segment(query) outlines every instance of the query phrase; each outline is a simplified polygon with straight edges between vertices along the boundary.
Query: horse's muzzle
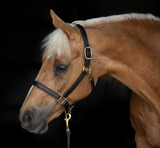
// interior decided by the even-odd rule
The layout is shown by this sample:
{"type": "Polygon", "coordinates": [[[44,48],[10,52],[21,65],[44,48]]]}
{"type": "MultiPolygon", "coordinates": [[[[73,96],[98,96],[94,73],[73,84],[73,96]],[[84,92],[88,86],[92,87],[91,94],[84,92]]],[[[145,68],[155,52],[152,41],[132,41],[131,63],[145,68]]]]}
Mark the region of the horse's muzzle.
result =
{"type": "Polygon", "coordinates": [[[43,113],[35,114],[34,112],[30,111],[26,111],[26,112],[22,114],[21,113],[19,117],[21,124],[22,127],[32,133],[38,134],[42,134],[46,132],[48,130],[48,126],[46,118],[45,119],[46,115],[44,113],[42,114],[43,113]]]}

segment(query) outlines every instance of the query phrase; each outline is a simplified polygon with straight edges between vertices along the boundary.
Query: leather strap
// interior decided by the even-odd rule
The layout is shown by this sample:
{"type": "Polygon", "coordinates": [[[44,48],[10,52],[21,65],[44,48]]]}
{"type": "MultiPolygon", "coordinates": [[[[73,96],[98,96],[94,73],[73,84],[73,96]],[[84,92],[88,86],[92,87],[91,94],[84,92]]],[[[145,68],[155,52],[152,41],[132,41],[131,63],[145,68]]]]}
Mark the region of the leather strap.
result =
{"type": "Polygon", "coordinates": [[[82,72],[75,82],[74,83],[63,95],[66,99],[70,93],[73,92],[73,91],[79,84],[83,79],[87,73],[86,71],[82,71],[82,72]]]}
{"type": "Polygon", "coordinates": [[[59,94],[53,91],[49,88],[42,84],[37,81],[33,81],[32,84],[37,87],[44,91],[50,95],[58,100],[60,96],[59,94]]]}
{"type": "Polygon", "coordinates": [[[76,24],[76,25],[79,29],[81,33],[83,39],[84,47],[85,62],[85,67],[89,67],[90,66],[90,62],[92,57],[92,50],[89,45],[87,34],[85,30],[80,24],[76,24]]]}
{"type": "Polygon", "coordinates": [[[67,148],[70,148],[70,139],[71,133],[66,132],[67,136],[67,148]]]}
{"type": "Polygon", "coordinates": [[[79,24],[76,24],[76,25],[79,29],[81,33],[83,39],[84,45],[84,47],[89,47],[88,37],[87,36],[86,32],[83,27],[79,24]]]}

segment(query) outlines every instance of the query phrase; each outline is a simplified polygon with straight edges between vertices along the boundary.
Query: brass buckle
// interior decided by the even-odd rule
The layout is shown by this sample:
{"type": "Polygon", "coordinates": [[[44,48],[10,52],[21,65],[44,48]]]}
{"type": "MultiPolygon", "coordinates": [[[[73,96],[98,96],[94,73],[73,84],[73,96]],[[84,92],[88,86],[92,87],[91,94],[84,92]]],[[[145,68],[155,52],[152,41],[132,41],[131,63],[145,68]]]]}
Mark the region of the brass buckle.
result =
{"type": "Polygon", "coordinates": [[[63,105],[63,103],[68,99],[64,97],[63,94],[62,94],[57,101],[58,101],[59,104],[63,105]],[[62,102],[59,100],[63,99],[63,101],[62,102]]]}
{"type": "Polygon", "coordinates": [[[90,47],[86,47],[84,50],[85,59],[90,60],[92,59],[92,48],[90,47]],[[90,57],[87,57],[86,53],[86,49],[90,49],[91,55],[90,57]]]}

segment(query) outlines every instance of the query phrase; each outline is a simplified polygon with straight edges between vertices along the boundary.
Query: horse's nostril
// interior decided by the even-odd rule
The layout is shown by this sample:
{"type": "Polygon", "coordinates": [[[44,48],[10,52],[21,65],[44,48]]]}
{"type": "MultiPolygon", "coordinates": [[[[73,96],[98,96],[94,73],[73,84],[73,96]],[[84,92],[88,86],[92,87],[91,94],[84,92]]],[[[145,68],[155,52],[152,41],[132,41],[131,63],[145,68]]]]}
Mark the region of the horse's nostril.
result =
{"type": "Polygon", "coordinates": [[[23,124],[26,126],[28,126],[32,124],[33,118],[31,114],[27,113],[26,113],[23,118],[23,124]]]}

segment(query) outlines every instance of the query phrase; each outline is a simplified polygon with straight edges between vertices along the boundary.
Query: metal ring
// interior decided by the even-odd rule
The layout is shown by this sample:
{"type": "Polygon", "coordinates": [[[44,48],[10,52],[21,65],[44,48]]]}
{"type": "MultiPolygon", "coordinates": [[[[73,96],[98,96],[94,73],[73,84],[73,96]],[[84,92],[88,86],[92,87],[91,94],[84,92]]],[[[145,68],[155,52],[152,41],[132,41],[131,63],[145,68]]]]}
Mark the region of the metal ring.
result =
{"type": "Polygon", "coordinates": [[[88,67],[84,66],[83,69],[83,71],[86,71],[87,73],[91,73],[91,66],[88,67]],[[88,68],[88,71],[85,70],[85,68],[88,68]]]}

